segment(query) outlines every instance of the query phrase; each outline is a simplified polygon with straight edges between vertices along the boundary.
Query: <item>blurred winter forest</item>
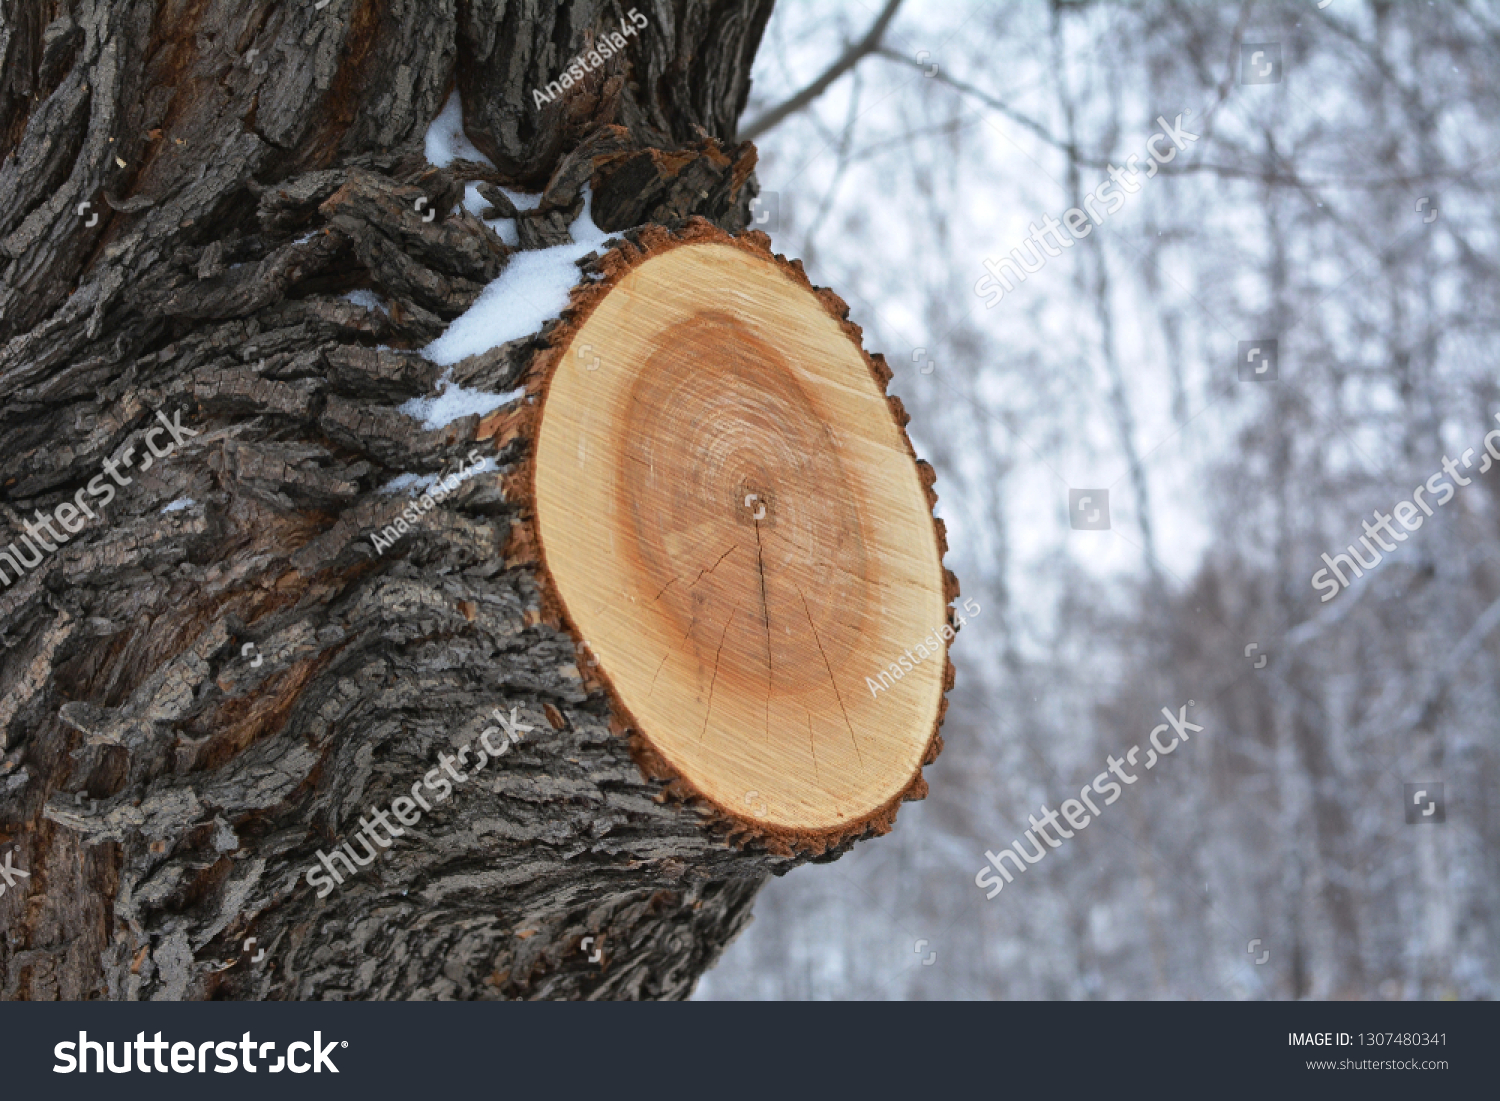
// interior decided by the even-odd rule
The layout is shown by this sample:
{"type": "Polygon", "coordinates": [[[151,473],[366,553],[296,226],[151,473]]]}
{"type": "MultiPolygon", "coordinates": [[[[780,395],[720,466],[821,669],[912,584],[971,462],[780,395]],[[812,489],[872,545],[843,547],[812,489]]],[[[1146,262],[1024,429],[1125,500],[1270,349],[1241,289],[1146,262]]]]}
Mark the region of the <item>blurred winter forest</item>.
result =
{"type": "Polygon", "coordinates": [[[1500,5],[1473,3],[967,3],[782,0],[768,26],[741,132],[759,143],[760,211],[777,247],[846,299],[869,347],[888,356],[919,454],[934,463],[951,546],[947,562],[980,608],[953,645],[957,678],[927,801],[903,807],[896,829],[830,865],[806,865],[763,890],[754,923],[699,986],[701,998],[1492,998],[1500,994],[1500,630],[1500,473],[1479,474],[1374,568],[1325,603],[1309,579],[1365,529],[1498,426],[1500,259],[1500,5]],[[974,876],[1046,806],[1055,808],[1191,700],[1188,718],[1203,727],[1083,829],[988,900],[974,876]],[[987,308],[974,284],[1036,224],[1065,213],[1175,116],[1198,138],[1091,232],[987,308]],[[1109,530],[1073,530],[1068,491],[1108,489],[1109,530]],[[1276,340],[1277,379],[1239,381],[1240,342],[1276,340]],[[1408,783],[1441,795],[1441,813],[1407,822],[1408,783]]]}

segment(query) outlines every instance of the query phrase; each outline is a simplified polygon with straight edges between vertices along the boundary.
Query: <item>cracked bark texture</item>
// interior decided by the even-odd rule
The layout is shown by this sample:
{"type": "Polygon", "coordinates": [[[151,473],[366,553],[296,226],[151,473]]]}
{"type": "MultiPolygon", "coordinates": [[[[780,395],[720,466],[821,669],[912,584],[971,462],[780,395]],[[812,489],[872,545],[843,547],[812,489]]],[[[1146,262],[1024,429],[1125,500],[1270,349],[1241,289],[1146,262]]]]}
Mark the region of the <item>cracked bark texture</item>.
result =
{"type": "MultiPolygon", "coordinates": [[[[759,885],[800,858],[727,843],[721,826],[641,771],[570,637],[545,621],[504,472],[521,443],[481,431],[478,416],[430,432],[395,407],[432,392],[441,370],[418,354],[503,268],[514,251],[470,213],[424,221],[416,201],[447,211],[469,180],[504,214],[502,184],[546,191],[541,206],[520,216],[520,249],[556,243],[592,185],[595,221],[609,231],[700,216],[733,233],[745,228],[755,151],[733,139],[770,0],[640,0],[647,24],[620,55],[540,111],[531,97],[629,9],[595,0],[329,0],[328,4],[187,0],[0,0],[0,547],[125,455],[161,410],[198,434],[133,480],[39,566],[0,592],[0,847],[27,876],[0,896],[0,998],[682,998],[744,924],[759,885]],[[509,754],[473,775],[381,858],[320,901],[303,876],[318,854],[351,837],[360,816],[389,803],[512,706],[531,730],[509,754]],[[369,540],[406,502],[380,489],[398,475],[450,472],[477,446],[502,469],[474,477],[384,555],[369,540]],[[470,138],[499,167],[425,162],[424,131],[456,84],[470,138]],[[380,296],[377,310],[346,299],[356,289],[380,296]]],[[[457,382],[496,393],[516,385],[546,331],[457,364],[457,382]]]]}

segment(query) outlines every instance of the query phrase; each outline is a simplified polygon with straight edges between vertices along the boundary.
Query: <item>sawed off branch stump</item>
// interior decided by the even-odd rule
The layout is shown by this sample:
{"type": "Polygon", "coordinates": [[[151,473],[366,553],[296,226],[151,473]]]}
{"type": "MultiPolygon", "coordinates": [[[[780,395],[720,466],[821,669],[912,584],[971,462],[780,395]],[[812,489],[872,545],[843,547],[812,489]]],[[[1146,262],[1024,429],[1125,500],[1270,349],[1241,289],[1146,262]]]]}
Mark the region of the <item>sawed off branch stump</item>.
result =
{"type": "Polygon", "coordinates": [[[527,457],[506,484],[530,502],[515,537],[536,559],[546,618],[566,626],[580,647],[579,665],[608,690],[614,728],[630,735],[636,760],[651,774],[672,779],[677,792],[702,801],[775,851],[821,851],[863,833],[888,830],[900,801],[925,795],[921,766],[935,759],[952,671],[942,639],[958,584],[942,565],[945,531],[933,514],[932,469],[913,455],[900,402],[884,393],[891,374],[880,357],[867,354],[841,300],[808,284],[799,264],[771,254],[761,233],[735,238],[696,218],[679,234],[649,228],[598,262],[603,278],[575,289],[570,309],[530,368],[524,403],[493,416],[479,434],[530,440],[527,457]],[[936,639],[941,649],[912,663],[911,651],[936,639]]]}

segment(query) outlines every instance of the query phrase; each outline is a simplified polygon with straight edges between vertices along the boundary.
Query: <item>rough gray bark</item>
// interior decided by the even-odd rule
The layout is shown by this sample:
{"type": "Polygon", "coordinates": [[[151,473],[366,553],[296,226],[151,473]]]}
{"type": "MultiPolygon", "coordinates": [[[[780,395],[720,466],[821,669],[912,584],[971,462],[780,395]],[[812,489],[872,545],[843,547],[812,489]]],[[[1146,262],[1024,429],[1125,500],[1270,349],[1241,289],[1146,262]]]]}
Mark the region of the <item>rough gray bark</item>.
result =
{"type": "MultiPolygon", "coordinates": [[[[133,482],[35,570],[0,591],[0,844],[30,876],[0,897],[0,996],[7,998],[682,997],[744,923],[759,883],[798,858],[736,847],[638,767],[569,637],[546,623],[504,480],[518,445],[480,432],[476,416],[428,433],[394,407],[431,391],[440,370],[417,354],[502,269],[511,251],[468,213],[424,223],[414,201],[447,210],[467,179],[547,188],[542,207],[522,217],[521,248],[555,242],[592,182],[596,222],[609,231],[697,214],[738,232],[753,191],[753,148],[731,144],[770,0],[640,0],[649,25],[585,85],[537,112],[530,97],[625,11],[597,0],[332,0],[326,3],[2,0],[0,21],[0,548],[25,534],[22,521],[72,498],[163,410],[199,434],[133,482]],[[513,707],[534,732],[455,791],[392,849],[321,901],[303,877],[308,867],[437,764],[513,707]],[[383,556],[369,539],[405,502],[378,489],[397,474],[451,471],[477,442],[503,469],[474,478],[383,556]],[[422,157],[422,135],[456,80],[472,140],[501,167],[434,169],[422,157]],[[362,287],[384,296],[389,312],[366,310],[341,296],[362,287]]],[[[541,337],[460,363],[457,381],[497,393],[513,385],[541,337]]]]}

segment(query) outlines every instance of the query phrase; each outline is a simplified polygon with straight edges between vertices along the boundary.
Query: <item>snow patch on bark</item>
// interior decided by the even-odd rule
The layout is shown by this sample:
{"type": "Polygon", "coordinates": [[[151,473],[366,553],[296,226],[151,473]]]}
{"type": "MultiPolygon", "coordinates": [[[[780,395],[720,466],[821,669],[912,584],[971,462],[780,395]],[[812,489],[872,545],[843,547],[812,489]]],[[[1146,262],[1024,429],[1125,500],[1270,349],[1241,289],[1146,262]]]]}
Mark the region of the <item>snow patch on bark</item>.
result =
{"type": "MultiPolygon", "coordinates": [[[[497,189],[507,197],[517,210],[533,210],[540,206],[543,196],[540,192],[533,193],[513,190],[497,184],[497,189]]],[[[477,216],[490,205],[479,193],[477,183],[470,182],[466,188],[463,204],[465,209],[477,216]]],[[[494,220],[510,222],[514,219],[505,218],[494,220]]]]}
{"type": "MultiPolygon", "coordinates": [[[[514,219],[502,217],[483,221],[510,247],[519,247],[519,235],[514,219]]],[[[466,187],[462,205],[464,210],[482,219],[482,213],[491,205],[480,195],[477,183],[469,182],[466,187]]],[[[517,210],[531,210],[539,206],[542,198],[541,193],[518,192],[502,186],[498,189],[510,200],[517,210]]]]}
{"type": "Polygon", "coordinates": [[[465,387],[453,382],[451,368],[438,380],[442,390],[436,397],[411,399],[399,407],[399,411],[420,421],[427,430],[439,429],[462,417],[473,414],[482,416],[525,395],[525,387],[498,394],[465,387]]]}
{"type": "Polygon", "coordinates": [[[410,492],[419,489],[424,489],[436,483],[439,475],[419,475],[411,473],[404,473],[392,479],[380,488],[379,492],[383,494],[393,494],[404,491],[410,492]]]}
{"type": "MultiPolygon", "coordinates": [[[[512,255],[503,272],[483,290],[470,308],[452,322],[444,333],[421,351],[428,360],[448,369],[439,380],[440,391],[435,397],[410,399],[398,410],[420,421],[427,430],[437,430],[466,415],[484,415],[525,395],[524,387],[500,395],[462,386],[453,381],[451,367],[463,359],[537,332],[568,306],[570,290],[581,280],[575,261],[601,249],[608,235],[596,227],[591,216],[591,193],[586,185],[582,190],[583,210],[570,227],[571,243],[550,248],[520,251],[512,255]]],[[[463,133],[461,102],[456,88],[425,134],[425,156],[430,163],[443,168],[459,157],[494,166],[463,133]]],[[[511,247],[520,244],[513,218],[496,218],[485,222],[511,247]]],[[[478,217],[489,206],[474,183],[466,185],[462,208],[478,217]]],[[[519,211],[538,208],[543,196],[500,188],[519,211]]],[[[389,493],[412,487],[398,479],[386,488],[389,493]]],[[[351,296],[345,296],[369,309],[380,307],[351,296]]]]}
{"type": "MultiPolygon", "coordinates": [[[[379,493],[392,495],[404,492],[413,497],[455,475],[434,474],[420,475],[412,473],[404,473],[393,478],[379,488],[379,493]]],[[[487,455],[471,465],[462,466],[456,475],[461,483],[478,474],[499,469],[498,464],[487,455]]]]}
{"type": "Polygon", "coordinates": [[[442,110],[433,120],[425,134],[425,158],[436,167],[445,167],[460,158],[478,162],[491,168],[495,167],[489,159],[473,145],[464,131],[461,100],[456,87],[451,93],[442,110]]]}
{"type": "Polygon", "coordinates": [[[585,186],[583,211],[570,227],[571,243],[513,254],[503,272],[485,288],[473,305],[450,325],[443,335],[422,350],[428,360],[444,366],[539,331],[544,323],[560,315],[569,303],[569,292],[581,279],[575,262],[591,252],[600,251],[609,235],[596,228],[591,217],[591,194],[585,186]]]}
{"type": "Polygon", "coordinates": [[[343,297],[351,303],[362,307],[368,312],[378,312],[389,315],[389,310],[383,300],[374,292],[366,288],[358,288],[347,293],[343,297]]]}

